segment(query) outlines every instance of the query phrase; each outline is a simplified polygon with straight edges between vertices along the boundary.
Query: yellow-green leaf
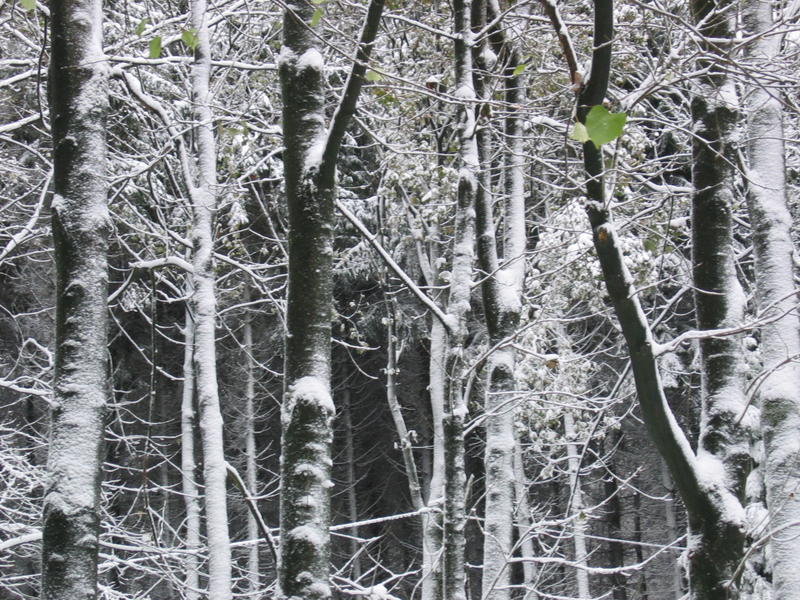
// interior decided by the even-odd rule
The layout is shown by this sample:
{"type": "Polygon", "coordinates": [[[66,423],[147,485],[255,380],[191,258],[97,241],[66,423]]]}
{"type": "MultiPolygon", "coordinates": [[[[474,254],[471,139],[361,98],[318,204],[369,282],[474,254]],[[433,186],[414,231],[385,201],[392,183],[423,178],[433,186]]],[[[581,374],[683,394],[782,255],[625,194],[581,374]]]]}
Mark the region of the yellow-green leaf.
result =
{"type": "Polygon", "coordinates": [[[323,10],[321,7],[317,7],[314,12],[310,21],[310,27],[314,27],[319,24],[323,15],[323,10]]]}
{"type": "Polygon", "coordinates": [[[149,23],[149,18],[144,17],[146,18],[141,19],[137,25],[135,29],[135,34],[140,37],[143,33],[146,27],[149,23]]]}
{"type": "Polygon", "coordinates": [[[161,57],[162,45],[162,41],[160,36],[156,36],[150,41],[149,46],[149,59],[155,59],[161,57]]]}
{"type": "Polygon", "coordinates": [[[570,138],[579,142],[584,143],[590,140],[590,138],[585,125],[576,121],[570,134],[570,138]]]}
{"type": "Polygon", "coordinates": [[[621,135],[627,119],[627,113],[610,113],[603,105],[597,105],[592,107],[587,115],[585,122],[586,128],[589,138],[593,141],[597,148],[604,144],[614,140],[621,135]]]}
{"type": "Polygon", "coordinates": [[[370,69],[366,71],[365,80],[371,82],[377,82],[382,80],[384,78],[380,74],[370,69]]]}
{"type": "Polygon", "coordinates": [[[523,63],[516,66],[511,75],[515,77],[520,75],[525,71],[527,64],[523,63]]]}
{"type": "Polygon", "coordinates": [[[181,38],[184,44],[191,50],[195,50],[198,44],[197,33],[195,29],[190,29],[182,31],[181,38]]]}
{"type": "Polygon", "coordinates": [[[36,6],[36,0],[20,0],[20,4],[23,9],[29,11],[35,10],[36,6]]]}

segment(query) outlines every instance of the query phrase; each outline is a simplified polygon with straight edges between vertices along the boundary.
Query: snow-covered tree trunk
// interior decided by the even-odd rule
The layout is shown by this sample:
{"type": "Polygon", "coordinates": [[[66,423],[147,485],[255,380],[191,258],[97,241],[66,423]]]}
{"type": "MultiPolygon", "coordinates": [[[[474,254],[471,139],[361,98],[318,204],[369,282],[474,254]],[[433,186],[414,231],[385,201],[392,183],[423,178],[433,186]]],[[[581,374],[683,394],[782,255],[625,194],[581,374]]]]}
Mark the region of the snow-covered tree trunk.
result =
{"type": "MultiPolygon", "coordinates": [[[[520,322],[522,286],[524,275],[524,255],[526,246],[523,165],[523,137],[519,111],[523,98],[521,78],[513,72],[520,61],[517,50],[502,29],[501,12],[497,0],[477,1],[472,5],[472,29],[482,29],[487,20],[495,22],[492,37],[493,45],[504,65],[505,100],[508,106],[505,128],[507,149],[504,155],[504,175],[505,187],[503,195],[504,253],[502,266],[498,257],[492,204],[490,166],[491,158],[491,134],[488,127],[480,127],[475,135],[480,169],[479,174],[480,182],[475,192],[478,257],[482,278],[482,294],[490,345],[498,348],[488,357],[486,369],[488,383],[485,401],[486,428],[485,471],[485,514],[484,561],[482,581],[483,597],[495,600],[507,600],[511,596],[509,562],[513,544],[514,487],[514,404],[509,403],[516,388],[515,369],[515,353],[510,341],[520,322]]],[[[475,62],[484,71],[490,69],[495,56],[488,47],[474,49],[475,62]]],[[[482,98],[487,94],[482,77],[475,76],[477,94],[482,98]]]]}
{"type": "Polygon", "coordinates": [[[107,336],[107,265],[109,222],[107,203],[105,117],[108,105],[107,66],[102,48],[102,9],[100,0],[54,0],[50,4],[52,50],[49,77],[49,95],[53,145],[54,191],[52,206],[52,228],[56,274],[55,365],[48,459],[43,511],[41,596],[47,600],[89,600],[97,597],[97,569],[100,485],[102,476],[103,443],[108,391],[107,336]]]}
{"type": "MultiPolygon", "coordinates": [[[[197,600],[199,596],[199,561],[201,516],[200,496],[196,479],[195,444],[195,434],[197,423],[195,410],[194,335],[194,324],[190,309],[185,311],[183,381],[181,413],[181,460],[182,492],[185,509],[185,546],[187,553],[185,560],[185,595],[188,600],[197,600]]],[[[191,284],[187,288],[188,296],[191,297],[191,284]]]]}
{"type": "Polygon", "coordinates": [[[446,388],[445,364],[446,356],[447,333],[443,324],[434,317],[431,326],[430,339],[429,392],[431,404],[432,432],[432,440],[431,475],[429,485],[427,505],[431,510],[423,524],[423,547],[422,600],[437,600],[441,598],[442,590],[441,577],[442,515],[441,511],[444,494],[445,469],[444,446],[444,419],[446,388]]]}
{"type": "Polygon", "coordinates": [[[283,103],[284,171],[289,217],[288,250],[289,256],[284,379],[284,396],[282,405],[280,555],[278,585],[278,596],[312,600],[329,598],[330,510],[332,422],[335,410],[331,395],[330,343],[333,296],[332,260],[333,250],[333,213],[336,191],[336,168],[339,151],[346,129],[355,111],[383,9],[383,0],[371,0],[353,66],[329,127],[325,128],[324,62],[317,34],[308,26],[315,9],[311,2],[287,5],[283,25],[283,46],[278,60],[283,103]]]}
{"type": "Polygon", "coordinates": [[[335,412],[330,390],[330,352],[332,288],[333,189],[318,189],[315,184],[325,140],[323,58],[318,46],[319,42],[308,27],[313,11],[312,5],[304,3],[291,6],[284,16],[284,37],[279,64],[284,105],[283,129],[285,182],[289,214],[288,252],[289,256],[284,395],[281,419],[282,425],[279,596],[314,599],[330,598],[328,578],[330,557],[330,509],[332,420],[335,412]]]}
{"type": "Polygon", "coordinates": [[[536,581],[537,571],[535,563],[531,560],[534,556],[533,536],[531,534],[531,523],[530,508],[528,500],[528,482],[524,468],[522,448],[519,436],[515,434],[514,469],[515,511],[517,526],[517,532],[520,548],[520,553],[523,560],[523,572],[524,582],[527,587],[525,597],[530,600],[536,600],[539,596],[532,587],[536,581]]]}
{"type": "Polygon", "coordinates": [[[796,360],[800,352],[800,322],[796,313],[797,300],[793,274],[793,244],[790,232],[792,221],[787,205],[785,181],[785,155],[782,101],[779,89],[769,84],[770,77],[782,78],[780,67],[781,36],[774,33],[773,2],[766,0],[750,0],[745,4],[744,21],[747,36],[753,41],[747,46],[747,57],[755,79],[747,92],[747,197],[753,236],[757,302],[765,317],[777,319],[761,327],[761,356],[767,373],[758,390],[761,404],[761,423],[765,452],[764,476],[770,517],[773,596],[776,600],[800,599],[800,553],[797,548],[800,537],[800,385],[800,372],[796,360]]]}
{"type": "Polygon", "coordinates": [[[479,164],[478,150],[475,135],[475,119],[473,102],[476,98],[473,82],[471,47],[473,43],[470,21],[470,0],[455,0],[453,5],[455,40],[455,96],[463,102],[460,111],[459,136],[459,172],[454,232],[452,268],[447,310],[448,330],[446,354],[447,400],[444,424],[445,486],[443,541],[443,565],[442,586],[444,600],[461,600],[465,598],[465,505],[466,481],[464,459],[464,424],[467,412],[466,400],[463,395],[463,356],[467,330],[467,317],[470,311],[470,297],[475,238],[475,198],[478,186],[477,176],[479,164]]]}
{"type": "MultiPolygon", "coordinates": [[[[739,326],[743,321],[745,298],[736,274],[732,230],[735,195],[735,137],[739,112],[735,85],[725,65],[728,56],[719,52],[719,40],[732,39],[735,20],[731,2],[718,3],[707,0],[692,0],[693,17],[703,35],[714,39],[704,43],[698,66],[704,69],[692,98],[693,137],[692,150],[692,264],[698,330],[710,330],[739,326]]],[[[748,419],[743,415],[747,409],[741,341],[738,336],[701,338],[700,345],[702,410],[697,455],[704,487],[708,490],[711,502],[698,513],[690,515],[689,583],[693,596],[701,598],[729,598],[732,576],[744,554],[744,514],[741,502],[750,461],[748,419]]]]}
{"type": "Polygon", "coordinates": [[[563,418],[567,452],[571,500],[569,509],[571,513],[578,513],[573,522],[573,539],[575,558],[575,562],[578,567],[575,572],[577,586],[578,598],[583,599],[590,599],[590,593],[588,571],[586,535],[586,519],[583,513],[584,503],[580,478],[580,455],[577,444],[575,442],[576,434],[574,418],[571,412],[566,411],[563,418]]]}
{"type": "MultiPolygon", "coordinates": [[[[252,316],[248,315],[245,320],[243,334],[243,345],[246,356],[245,417],[246,432],[245,436],[246,480],[248,490],[253,496],[258,497],[257,450],[255,436],[255,421],[256,417],[255,398],[256,362],[253,354],[254,350],[252,324],[252,316]]],[[[247,526],[247,538],[253,542],[248,552],[248,560],[247,575],[249,587],[249,592],[255,596],[260,589],[259,554],[259,528],[255,515],[248,511],[247,526]]],[[[248,288],[245,298],[245,302],[250,302],[250,293],[248,288]]]]}
{"type": "Polygon", "coordinates": [[[206,0],[191,0],[191,22],[197,40],[191,72],[192,101],[195,124],[196,156],[196,183],[190,187],[193,219],[192,228],[192,275],[193,293],[191,301],[194,323],[194,353],[195,379],[200,417],[207,540],[209,557],[208,564],[208,588],[210,600],[228,600],[231,596],[231,557],[227,505],[227,472],[223,442],[223,424],[220,407],[216,369],[216,300],[213,255],[214,238],[213,229],[217,206],[216,155],[210,92],[211,57],[206,0]]]}

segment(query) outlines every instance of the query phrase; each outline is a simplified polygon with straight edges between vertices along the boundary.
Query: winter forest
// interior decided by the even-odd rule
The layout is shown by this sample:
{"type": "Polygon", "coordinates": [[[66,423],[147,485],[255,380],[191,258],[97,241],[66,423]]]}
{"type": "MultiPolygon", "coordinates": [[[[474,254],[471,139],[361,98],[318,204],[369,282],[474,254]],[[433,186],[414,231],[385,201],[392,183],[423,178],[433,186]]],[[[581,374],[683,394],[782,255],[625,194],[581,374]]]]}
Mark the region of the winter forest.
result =
{"type": "Polygon", "coordinates": [[[798,313],[800,185],[800,0],[185,0],[0,0],[0,600],[590,600],[800,600],[800,317],[798,313]]]}

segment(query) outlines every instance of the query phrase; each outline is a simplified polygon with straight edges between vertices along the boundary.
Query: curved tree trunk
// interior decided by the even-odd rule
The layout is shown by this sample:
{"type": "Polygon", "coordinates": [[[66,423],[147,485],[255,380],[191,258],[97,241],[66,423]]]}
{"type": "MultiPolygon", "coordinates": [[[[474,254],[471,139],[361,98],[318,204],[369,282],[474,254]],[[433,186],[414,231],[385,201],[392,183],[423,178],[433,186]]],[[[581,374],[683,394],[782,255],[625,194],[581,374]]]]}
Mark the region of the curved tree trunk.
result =
{"type": "MultiPolygon", "coordinates": [[[[731,581],[744,549],[744,514],[741,503],[746,447],[742,440],[746,437],[734,424],[744,407],[738,374],[730,368],[738,359],[735,349],[714,338],[706,339],[704,374],[705,388],[700,450],[696,457],[668,406],[656,362],[655,343],[624,260],[611,219],[603,176],[603,152],[590,141],[583,144],[587,183],[587,214],[592,227],[593,239],[607,287],[629,351],[639,403],[650,436],[669,468],[688,511],[690,534],[690,593],[694,599],[728,599],[732,592],[731,581]],[[722,356],[716,357],[712,349],[719,348],[722,356]]],[[[737,321],[737,282],[730,262],[717,258],[730,251],[730,236],[725,219],[730,217],[729,174],[724,170],[730,155],[725,154],[731,122],[728,118],[728,89],[711,68],[704,77],[705,93],[692,104],[700,138],[694,141],[695,215],[709,230],[696,249],[695,274],[698,283],[725,296],[713,296],[722,306],[698,304],[699,326],[706,327],[717,320],[725,323],[737,321]]],[[[589,81],[579,91],[577,117],[583,123],[591,107],[604,103],[610,71],[613,28],[613,0],[595,0],[594,47],[589,81]]],[[[696,0],[692,7],[705,35],[712,35],[717,40],[730,38],[725,19],[731,16],[731,11],[710,14],[716,5],[707,0],[696,0]]],[[[700,293],[699,303],[704,303],[711,294],[700,293]]]]}
{"type": "Polygon", "coordinates": [[[52,225],[56,274],[55,376],[42,531],[42,598],[49,600],[89,600],[97,597],[97,566],[99,523],[99,504],[107,394],[107,264],[109,221],[107,210],[105,116],[108,104],[107,65],[102,49],[102,16],[100,0],[53,0],[50,5],[52,47],[49,84],[50,108],[53,141],[54,191],[52,225]]]}

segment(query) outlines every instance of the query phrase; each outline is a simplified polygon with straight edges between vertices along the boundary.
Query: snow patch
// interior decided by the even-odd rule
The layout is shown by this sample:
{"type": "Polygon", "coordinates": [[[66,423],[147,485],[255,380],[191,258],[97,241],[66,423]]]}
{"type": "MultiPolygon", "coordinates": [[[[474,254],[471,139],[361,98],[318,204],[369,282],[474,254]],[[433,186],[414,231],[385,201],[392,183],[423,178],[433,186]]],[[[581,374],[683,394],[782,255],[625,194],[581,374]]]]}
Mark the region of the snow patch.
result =
{"type": "Polygon", "coordinates": [[[299,401],[307,405],[315,405],[320,409],[332,415],[335,413],[335,407],[327,383],[318,377],[312,376],[307,376],[299,379],[289,386],[284,401],[282,413],[282,424],[287,427],[291,420],[294,409],[299,401]]]}
{"type": "Polygon", "coordinates": [[[324,66],[324,58],[317,48],[309,48],[298,58],[296,65],[298,69],[305,69],[309,68],[321,71],[324,66]]]}
{"type": "Polygon", "coordinates": [[[290,64],[297,60],[296,54],[287,46],[282,46],[278,57],[277,62],[279,68],[286,66],[293,66],[290,64]]]}
{"type": "MultiPolygon", "coordinates": [[[[287,540],[292,541],[305,542],[316,547],[321,547],[329,541],[324,534],[319,530],[307,525],[303,525],[294,528],[287,533],[287,540]]],[[[303,574],[301,573],[298,578],[303,574]]]]}
{"type": "Polygon", "coordinates": [[[496,278],[498,286],[498,307],[501,313],[517,313],[521,311],[522,305],[519,291],[515,279],[514,275],[510,270],[502,269],[497,273],[496,278]]]}
{"type": "Polygon", "coordinates": [[[475,96],[474,89],[469,85],[464,84],[459,87],[454,93],[454,97],[459,99],[466,100],[474,100],[475,96]]]}
{"type": "Polygon", "coordinates": [[[319,168],[321,164],[327,141],[327,135],[323,132],[306,151],[306,163],[305,167],[307,171],[311,169],[319,168]]]}

